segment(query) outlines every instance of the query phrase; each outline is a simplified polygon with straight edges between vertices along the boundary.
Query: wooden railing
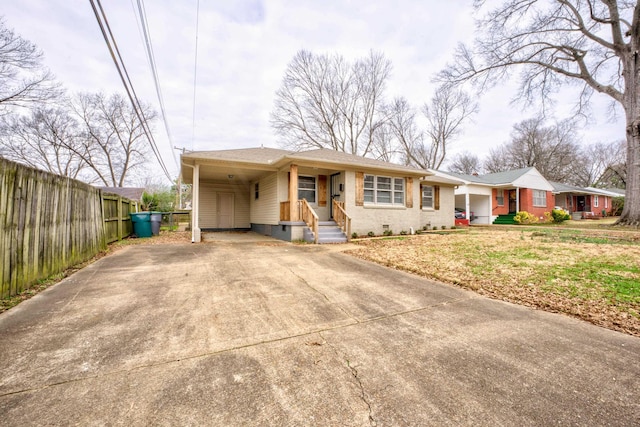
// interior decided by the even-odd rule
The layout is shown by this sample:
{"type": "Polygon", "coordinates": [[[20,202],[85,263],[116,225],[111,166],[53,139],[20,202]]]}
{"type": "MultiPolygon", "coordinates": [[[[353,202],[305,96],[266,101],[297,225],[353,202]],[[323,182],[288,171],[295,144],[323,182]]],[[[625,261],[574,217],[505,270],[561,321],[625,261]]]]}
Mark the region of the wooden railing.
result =
{"type": "Polygon", "coordinates": [[[306,199],[301,199],[303,200],[298,201],[300,209],[301,218],[311,229],[314,234],[314,243],[318,243],[318,226],[319,220],[317,215],[308,203],[306,199]]]}
{"type": "Polygon", "coordinates": [[[290,211],[290,202],[288,201],[283,201],[285,202],[280,202],[280,221],[289,221],[291,220],[290,211]]]}
{"type": "Polygon", "coordinates": [[[333,206],[333,216],[334,220],[346,235],[348,242],[351,238],[351,218],[346,212],[344,208],[344,202],[342,202],[335,200],[332,200],[333,206]]]}

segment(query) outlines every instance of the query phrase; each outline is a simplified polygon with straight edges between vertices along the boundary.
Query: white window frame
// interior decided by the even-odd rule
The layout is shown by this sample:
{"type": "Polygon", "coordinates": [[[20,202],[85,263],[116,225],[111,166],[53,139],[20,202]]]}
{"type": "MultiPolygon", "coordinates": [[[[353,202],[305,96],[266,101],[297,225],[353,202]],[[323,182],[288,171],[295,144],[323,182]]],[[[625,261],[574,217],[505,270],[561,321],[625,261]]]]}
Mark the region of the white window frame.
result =
{"type": "Polygon", "coordinates": [[[424,185],[421,189],[422,208],[425,209],[434,209],[434,186],[424,185]],[[430,189],[430,195],[428,196],[425,195],[425,191],[426,189],[430,189]],[[430,200],[429,204],[427,201],[430,200]]]}
{"type": "Polygon", "coordinates": [[[504,189],[497,189],[496,197],[497,205],[500,206],[504,206],[504,189]]]}
{"type": "Polygon", "coordinates": [[[599,197],[598,195],[594,195],[594,201],[593,199],[594,205],[594,207],[599,207],[599,197]]]}
{"type": "Polygon", "coordinates": [[[365,204],[372,205],[395,206],[405,206],[405,179],[400,177],[381,176],[368,174],[365,174],[363,182],[364,196],[364,200],[365,204]],[[380,196],[387,195],[384,197],[380,196]]]}
{"type": "Polygon", "coordinates": [[[547,195],[545,190],[533,190],[533,206],[538,207],[546,207],[547,205],[547,195]]]}
{"type": "Polygon", "coordinates": [[[298,199],[302,201],[303,197],[300,197],[300,191],[313,191],[314,195],[314,199],[312,200],[307,199],[307,202],[311,204],[316,204],[317,202],[317,177],[313,176],[299,175],[298,178],[298,199]],[[306,179],[313,179],[313,188],[301,188],[300,186],[301,182],[305,180],[306,179]],[[302,180],[300,179],[303,178],[302,180]]]}

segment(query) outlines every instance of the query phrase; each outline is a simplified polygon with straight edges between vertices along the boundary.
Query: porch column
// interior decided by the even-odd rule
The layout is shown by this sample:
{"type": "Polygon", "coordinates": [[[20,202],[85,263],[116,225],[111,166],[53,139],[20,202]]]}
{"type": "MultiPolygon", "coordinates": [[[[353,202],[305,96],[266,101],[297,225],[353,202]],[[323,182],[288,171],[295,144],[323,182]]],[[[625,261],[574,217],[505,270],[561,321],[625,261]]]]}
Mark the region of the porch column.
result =
{"type": "Polygon", "coordinates": [[[520,212],[520,198],[519,187],[516,187],[516,213],[519,212],[520,212]]]}
{"type": "Polygon", "coordinates": [[[196,163],[194,166],[193,175],[192,200],[192,242],[201,242],[201,235],[199,225],[199,164],[196,163]]]}
{"type": "Polygon", "coordinates": [[[290,204],[290,221],[299,221],[298,212],[298,166],[293,163],[290,167],[290,176],[289,183],[288,196],[290,204]]]}
{"type": "Polygon", "coordinates": [[[470,204],[469,189],[467,185],[465,193],[465,217],[469,222],[469,224],[471,220],[470,215],[470,204]]]}

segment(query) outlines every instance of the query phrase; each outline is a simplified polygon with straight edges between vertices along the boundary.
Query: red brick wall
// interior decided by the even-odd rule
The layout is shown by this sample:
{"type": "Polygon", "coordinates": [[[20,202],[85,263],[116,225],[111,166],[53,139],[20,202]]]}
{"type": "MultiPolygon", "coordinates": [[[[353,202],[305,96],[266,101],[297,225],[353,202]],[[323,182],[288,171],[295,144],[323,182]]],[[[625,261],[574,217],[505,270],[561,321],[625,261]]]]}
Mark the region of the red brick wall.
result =
{"type": "Polygon", "coordinates": [[[555,205],[555,197],[552,192],[548,191],[546,193],[546,207],[533,206],[533,189],[520,189],[520,211],[525,211],[530,213],[538,217],[538,218],[543,217],[545,212],[551,212],[551,211],[555,205]]]}
{"type": "Polygon", "coordinates": [[[492,193],[492,207],[493,211],[492,215],[504,215],[509,213],[508,190],[503,190],[504,197],[503,205],[498,205],[498,200],[497,198],[498,190],[493,188],[492,193]]]}

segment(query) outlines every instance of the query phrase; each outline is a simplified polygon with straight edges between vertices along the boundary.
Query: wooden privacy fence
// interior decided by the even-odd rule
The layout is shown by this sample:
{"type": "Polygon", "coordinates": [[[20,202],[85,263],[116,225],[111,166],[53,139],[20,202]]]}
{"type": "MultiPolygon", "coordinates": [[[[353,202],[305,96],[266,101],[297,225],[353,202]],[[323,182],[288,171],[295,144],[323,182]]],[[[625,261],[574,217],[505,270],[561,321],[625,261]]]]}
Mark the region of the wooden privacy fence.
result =
{"type": "Polygon", "coordinates": [[[137,203],[128,199],[122,197],[118,195],[103,193],[102,198],[104,229],[106,243],[110,243],[124,238],[132,234],[132,225],[130,213],[137,212],[138,208],[137,203]]]}
{"type": "Polygon", "coordinates": [[[131,223],[128,217],[132,204],[125,199],[106,195],[103,203],[100,190],[78,181],[37,170],[0,158],[0,299],[16,295],[36,282],[89,259],[105,248],[108,241],[127,236],[131,231],[131,223]]]}

